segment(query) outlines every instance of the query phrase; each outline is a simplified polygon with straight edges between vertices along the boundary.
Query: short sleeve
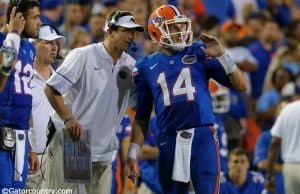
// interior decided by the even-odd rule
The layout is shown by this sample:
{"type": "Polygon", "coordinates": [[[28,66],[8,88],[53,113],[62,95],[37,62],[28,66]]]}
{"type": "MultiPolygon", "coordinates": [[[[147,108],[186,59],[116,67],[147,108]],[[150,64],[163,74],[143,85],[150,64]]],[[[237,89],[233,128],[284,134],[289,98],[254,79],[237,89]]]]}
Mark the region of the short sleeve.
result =
{"type": "Polygon", "coordinates": [[[57,70],[50,78],[47,82],[48,85],[52,87],[57,91],[62,94],[64,93],[70,88],[78,81],[81,76],[83,69],[85,65],[86,57],[83,52],[79,49],[74,49],[68,54],[66,58],[62,64],[57,70]]]}
{"type": "Polygon", "coordinates": [[[288,116],[285,111],[287,107],[285,107],[281,112],[277,118],[271,130],[271,135],[276,137],[280,137],[281,138],[283,134],[282,133],[283,131],[286,127],[285,118],[288,117],[288,116]]]}
{"type": "Polygon", "coordinates": [[[268,141],[268,137],[266,133],[269,133],[267,132],[263,132],[259,137],[256,143],[254,153],[254,162],[253,160],[254,165],[256,165],[261,161],[266,159],[267,158],[270,141],[268,141]]]}

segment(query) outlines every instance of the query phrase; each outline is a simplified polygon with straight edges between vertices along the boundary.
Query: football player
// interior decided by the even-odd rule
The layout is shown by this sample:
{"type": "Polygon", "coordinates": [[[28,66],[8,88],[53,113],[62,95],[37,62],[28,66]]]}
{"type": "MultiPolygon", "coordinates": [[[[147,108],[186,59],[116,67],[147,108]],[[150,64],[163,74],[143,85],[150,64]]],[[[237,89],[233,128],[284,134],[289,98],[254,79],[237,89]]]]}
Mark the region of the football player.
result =
{"type": "Polygon", "coordinates": [[[188,192],[190,179],[192,181],[197,194],[211,194],[218,193],[220,167],[217,136],[216,131],[213,127],[214,122],[211,98],[208,87],[208,81],[210,77],[225,86],[243,91],[247,88],[242,74],[236,65],[225,52],[223,47],[217,38],[206,34],[200,36],[201,41],[192,42],[193,34],[191,27],[191,20],[173,5],[163,5],[152,12],[148,22],[148,30],[150,37],[160,45],[161,50],[142,59],[136,66],[134,73],[134,78],[137,89],[137,101],[136,114],[128,157],[127,164],[129,176],[133,179],[139,174],[135,166],[138,153],[143,143],[151,113],[153,101],[159,129],[159,153],[158,165],[160,182],[163,194],[173,194],[177,193],[184,194],[188,192]]]}

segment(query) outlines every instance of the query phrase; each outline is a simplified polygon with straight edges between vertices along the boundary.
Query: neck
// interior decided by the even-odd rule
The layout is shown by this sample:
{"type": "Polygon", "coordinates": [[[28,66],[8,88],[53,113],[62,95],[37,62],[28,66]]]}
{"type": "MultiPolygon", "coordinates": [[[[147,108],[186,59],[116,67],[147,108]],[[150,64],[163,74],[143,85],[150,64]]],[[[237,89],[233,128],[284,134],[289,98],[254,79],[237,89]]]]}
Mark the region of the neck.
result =
{"type": "Polygon", "coordinates": [[[37,58],[34,62],[34,69],[46,80],[48,80],[51,75],[51,64],[46,64],[42,62],[42,61],[37,58]]]}
{"type": "Polygon", "coordinates": [[[245,183],[247,179],[247,175],[243,176],[242,174],[234,174],[229,172],[229,177],[232,183],[236,186],[242,186],[244,183],[245,185],[245,183]]]}
{"type": "Polygon", "coordinates": [[[261,38],[261,42],[263,46],[267,51],[272,49],[272,45],[273,46],[271,42],[266,40],[266,39],[261,38]]]}
{"type": "Polygon", "coordinates": [[[106,39],[105,39],[103,43],[104,45],[104,47],[109,54],[112,58],[113,59],[113,63],[114,65],[121,56],[123,51],[119,50],[117,45],[115,45],[108,41],[110,40],[106,39]]]}
{"type": "Polygon", "coordinates": [[[177,52],[170,49],[164,48],[162,46],[161,50],[164,54],[170,56],[175,53],[177,52]]]}

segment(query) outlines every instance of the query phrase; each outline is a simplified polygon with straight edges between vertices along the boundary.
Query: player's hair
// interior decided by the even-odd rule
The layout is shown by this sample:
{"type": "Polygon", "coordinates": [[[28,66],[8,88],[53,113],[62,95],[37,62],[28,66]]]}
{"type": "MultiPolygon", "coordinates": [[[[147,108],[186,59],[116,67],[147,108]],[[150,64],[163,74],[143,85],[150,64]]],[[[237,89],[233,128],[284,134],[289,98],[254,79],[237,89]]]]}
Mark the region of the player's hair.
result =
{"type": "Polygon", "coordinates": [[[288,73],[290,78],[290,81],[294,81],[294,76],[290,70],[282,66],[278,67],[273,71],[273,72],[271,76],[271,82],[274,87],[275,81],[276,83],[276,78],[279,71],[284,71],[288,73]]]}
{"type": "Polygon", "coordinates": [[[10,21],[10,14],[14,6],[15,7],[18,9],[15,11],[19,12],[22,12],[23,15],[26,20],[27,12],[28,10],[33,8],[36,7],[40,7],[40,4],[38,0],[10,0],[10,1],[7,8],[6,13],[6,23],[8,24],[10,21]]]}
{"type": "Polygon", "coordinates": [[[243,148],[238,147],[238,148],[233,149],[229,154],[228,158],[230,161],[231,156],[240,156],[244,155],[245,156],[249,159],[249,156],[247,151],[243,148]]]}

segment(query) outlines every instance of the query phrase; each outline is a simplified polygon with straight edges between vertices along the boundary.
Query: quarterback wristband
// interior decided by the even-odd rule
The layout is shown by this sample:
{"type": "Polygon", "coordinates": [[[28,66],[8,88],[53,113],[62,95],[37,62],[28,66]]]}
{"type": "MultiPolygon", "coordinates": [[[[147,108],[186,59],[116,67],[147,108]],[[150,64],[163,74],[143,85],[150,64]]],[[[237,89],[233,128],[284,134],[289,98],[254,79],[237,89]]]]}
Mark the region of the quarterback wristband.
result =
{"type": "Polygon", "coordinates": [[[222,56],[216,57],[219,62],[220,62],[224,69],[227,75],[233,72],[234,72],[237,67],[236,65],[227,53],[225,52],[222,56]]]}
{"type": "Polygon", "coordinates": [[[17,53],[19,52],[20,45],[21,39],[19,34],[13,32],[9,32],[11,33],[8,33],[3,43],[4,46],[10,47],[14,48],[17,53]]]}
{"type": "Polygon", "coordinates": [[[130,145],[128,153],[128,157],[136,160],[139,153],[141,147],[137,144],[135,143],[130,143],[130,145]]]}

